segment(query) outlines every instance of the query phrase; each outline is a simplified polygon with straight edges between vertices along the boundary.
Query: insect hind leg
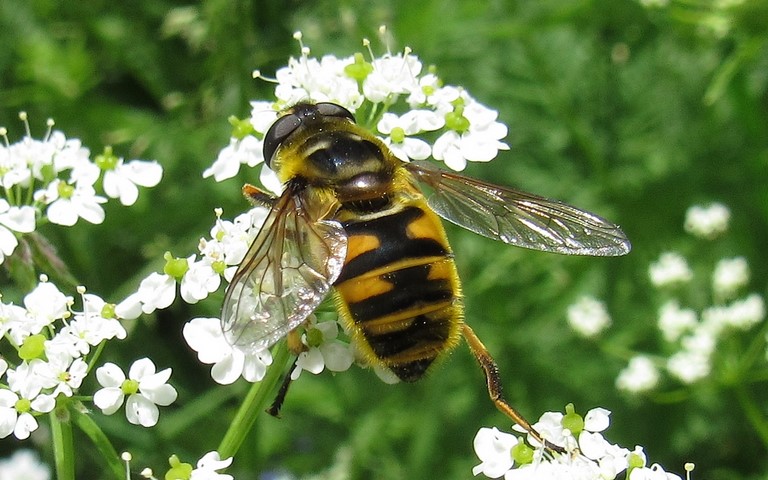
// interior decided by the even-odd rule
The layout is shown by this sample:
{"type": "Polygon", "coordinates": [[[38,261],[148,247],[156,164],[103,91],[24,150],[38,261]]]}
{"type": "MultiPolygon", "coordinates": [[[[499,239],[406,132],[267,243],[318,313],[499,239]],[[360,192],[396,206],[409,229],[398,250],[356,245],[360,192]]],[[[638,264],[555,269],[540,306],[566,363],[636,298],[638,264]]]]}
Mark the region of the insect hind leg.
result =
{"type": "Polygon", "coordinates": [[[534,438],[548,449],[555,452],[562,453],[566,453],[565,449],[542,438],[541,436],[525,418],[504,399],[499,370],[497,365],[486,348],[471,328],[465,322],[462,326],[463,334],[468,344],[471,351],[479,363],[485,374],[489,396],[499,410],[528,432],[534,438]]]}

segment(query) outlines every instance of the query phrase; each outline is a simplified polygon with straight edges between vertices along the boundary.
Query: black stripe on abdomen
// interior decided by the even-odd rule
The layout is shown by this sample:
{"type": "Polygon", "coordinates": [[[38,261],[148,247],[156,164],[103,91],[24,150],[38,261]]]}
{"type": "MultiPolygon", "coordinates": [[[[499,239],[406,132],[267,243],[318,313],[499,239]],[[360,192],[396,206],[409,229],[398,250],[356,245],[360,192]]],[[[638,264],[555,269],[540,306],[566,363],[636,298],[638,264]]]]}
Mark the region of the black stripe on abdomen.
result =
{"type": "Polygon", "coordinates": [[[409,238],[406,230],[409,224],[424,215],[421,209],[414,207],[406,207],[401,211],[364,221],[344,222],[343,225],[348,237],[359,236],[374,236],[378,238],[380,247],[365,252],[346,263],[336,283],[341,283],[348,279],[357,277],[363,274],[404,259],[426,257],[442,257],[448,254],[447,249],[439,242],[432,238],[409,238]]]}

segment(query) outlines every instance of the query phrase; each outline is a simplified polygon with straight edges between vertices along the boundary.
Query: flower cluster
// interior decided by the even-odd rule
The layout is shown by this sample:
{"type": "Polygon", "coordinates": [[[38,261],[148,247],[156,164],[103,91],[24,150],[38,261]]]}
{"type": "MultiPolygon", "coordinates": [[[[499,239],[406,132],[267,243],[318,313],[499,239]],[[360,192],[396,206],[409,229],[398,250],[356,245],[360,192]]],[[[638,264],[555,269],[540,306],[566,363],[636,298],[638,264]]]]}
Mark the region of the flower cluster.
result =
{"type": "MultiPolygon", "coordinates": [[[[359,123],[381,137],[397,157],[404,161],[425,159],[431,156],[453,170],[464,170],[468,161],[487,162],[495,158],[500,150],[509,149],[502,140],[507,134],[507,126],[497,121],[497,112],[479,103],[462,88],[444,84],[438,76],[424,67],[419,59],[406,48],[404,52],[376,57],[371,53],[369,62],[361,52],[345,58],[326,55],[321,58],[310,57],[308,48],[302,46],[301,57],[290,59],[287,66],[276,71],[275,101],[253,101],[251,118],[243,121],[231,120],[235,128],[229,145],[221,151],[215,163],[203,175],[221,181],[236,176],[241,165],[256,166],[263,163],[262,138],[280,111],[300,101],[333,102],[342,105],[357,115],[359,123]]],[[[262,184],[270,190],[280,192],[280,184],[265,164],[261,176],[262,184]]],[[[294,36],[300,41],[302,36],[298,33],[294,36]]],[[[263,78],[260,72],[255,72],[255,76],[263,78]]]]}
{"type": "Polygon", "coordinates": [[[92,160],[90,152],[78,139],[69,139],[60,131],[52,131],[53,120],[48,120],[48,131],[42,140],[32,138],[26,114],[22,112],[20,116],[26,127],[26,136],[16,143],[10,143],[5,127],[0,128],[0,134],[6,142],[0,146],[0,184],[3,188],[4,198],[0,197],[0,263],[13,252],[18,244],[17,235],[33,232],[39,222],[45,221],[64,226],[73,226],[81,218],[91,223],[98,224],[104,222],[105,214],[102,204],[107,203],[107,198],[96,193],[96,185],[100,179],[106,197],[117,198],[125,206],[133,205],[138,197],[138,186],[152,187],[158,184],[162,176],[162,167],[156,162],[133,160],[127,162],[115,155],[110,146],[92,160]]]}
{"type": "MultiPolygon", "coordinates": [[[[616,382],[617,389],[633,393],[648,391],[656,387],[660,379],[660,366],[673,377],[684,384],[690,384],[708,377],[712,371],[718,341],[729,332],[748,331],[765,319],[766,311],[764,298],[755,292],[741,296],[749,283],[750,271],[746,259],[740,256],[721,258],[711,269],[711,276],[705,281],[699,281],[684,255],[670,251],[662,253],[658,259],[649,266],[648,272],[650,283],[656,290],[656,294],[664,298],[658,310],[657,326],[665,344],[663,348],[668,352],[666,359],[643,354],[639,354],[630,359],[627,367],[619,373],[616,382]],[[700,298],[698,294],[685,295],[687,291],[700,292],[708,288],[711,292],[711,303],[705,306],[699,305],[695,308],[685,306],[685,297],[700,298]]],[[[687,211],[684,229],[698,239],[711,241],[727,231],[730,215],[728,208],[719,202],[706,206],[693,206],[687,211]]],[[[606,325],[607,313],[599,308],[599,300],[583,299],[568,309],[569,324],[580,334],[598,330],[597,325],[606,325]]]]}
{"type": "MultiPolygon", "coordinates": [[[[568,404],[565,414],[558,412],[546,412],[533,426],[548,442],[565,447],[566,453],[561,454],[548,451],[529,436],[526,442],[516,435],[499,431],[495,428],[481,428],[474,438],[474,449],[481,463],[473,468],[473,475],[482,474],[490,478],[502,478],[509,480],[543,480],[569,478],[588,480],[611,480],[626,470],[628,479],[680,480],[679,476],[666,472],[657,464],[648,467],[646,457],[641,447],[636,447],[632,450],[608,442],[602,434],[610,424],[609,411],[602,408],[596,408],[589,411],[583,417],[575,412],[573,406],[568,404]]],[[[512,427],[517,431],[523,431],[518,427],[512,427]]]]}
{"type": "Polygon", "coordinates": [[[74,298],[64,294],[52,283],[43,277],[38,285],[23,298],[23,306],[10,303],[0,303],[0,332],[18,352],[19,363],[9,364],[10,359],[0,359],[0,374],[6,378],[7,387],[0,388],[0,438],[8,437],[12,432],[18,439],[26,439],[38,426],[35,416],[49,412],[55,407],[56,396],[72,397],[79,388],[89,369],[87,359],[92,350],[106,340],[114,338],[123,339],[127,333],[118,319],[123,318],[122,306],[107,303],[95,294],[86,294],[84,288],[78,289],[82,299],[82,311],[73,310],[74,298]]]}

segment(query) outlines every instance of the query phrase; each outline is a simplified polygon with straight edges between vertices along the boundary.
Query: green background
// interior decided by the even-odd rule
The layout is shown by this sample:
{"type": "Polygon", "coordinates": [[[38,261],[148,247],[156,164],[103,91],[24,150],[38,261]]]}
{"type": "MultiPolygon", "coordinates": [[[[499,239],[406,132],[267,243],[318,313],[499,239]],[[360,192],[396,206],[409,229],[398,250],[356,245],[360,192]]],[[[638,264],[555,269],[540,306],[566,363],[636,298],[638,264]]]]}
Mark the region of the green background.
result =
{"type": "MultiPolygon", "coordinates": [[[[604,259],[566,257],[514,249],[449,226],[466,295],[466,318],[499,362],[509,400],[530,419],[573,402],[581,413],[597,405],[613,410],[608,439],[630,448],[642,444],[651,460],[681,474],[684,461],[698,464],[693,478],[722,479],[765,478],[767,433],[749,422],[737,398],[745,393],[753,398],[765,423],[765,359],[735,377],[731,369],[748,343],[765,330],[729,336],[719,348],[715,371],[708,379],[686,388],[665,376],[656,392],[636,397],[617,392],[613,381],[634,350],[665,354],[655,323],[657,307],[667,298],[649,285],[647,267],[665,250],[686,254],[699,281],[684,295],[688,306],[708,306],[707,276],[717,258],[744,255],[753,271],[749,290],[765,294],[768,271],[765,252],[768,239],[768,8],[762,0],[735,2],[728,8],[704,1],[680,1],[661,8],[646,8],[634,1],[353,1],[285,2],[214,0],[190,4],[161,0],[59,2],[55,1],[1,0],[0,9],[0,125],[7,126],[12,143],[24,134],[17,112],[27,110],[35,138],[42,137],[48,116],[70,137],[78,137],[96,154],[108,143],[120,157],[158,160],[166,170],[160,187],[142,192],[138,204],[128,210],[111,201],[103,225],[80,223],[74,229],[42,228],[83,285],[113,302],[135,290],[141,278],[161,268],[165,250],[183,257],[195,252],[198,239],[208,234],[217,205],[231,218],[248,207],[238,192],[244,181],[257,181],[257,171],[242,170],[238,177],[218,184],[200,177],[229,139],[228,115],[249,116],[248,100],[270,98],[272,85],[250,78],[255,67],[268,76],[299,51],[291,33],[300,29],[313,54],[345,56],[360,50],[362,37],[370,38],[377,55],[387,50],[377,38],[377,26],[387,24],[394,52],[408,46],[449,84],[464,86],[476,99],[495,109],[509,128],[510,149],[490,164],[471,165],[466,173],[566,201],[620,223],[635,247],[628,257],[604,259]],[[597,341],[582,340],[568,329],[566,307],[586,293],[605,300],[613,319],[612,329],[597,341]],[[681,227],[688,206],[717,200],[732,209],[731,231],[723,238],[708,243],[686,235],[681,227]]],[[[277,479],[280,474],[326,478],[469,478],[476,460],[471,441],[480,426],[510,427],[488,400],[481,371],[462,345],[423,381],[413,385],[385,385],[369,371],[355,368],[343,374],[304,375],[292,386],[280,420],[263,416],[235,460],[235,478],[277,479]]],[[[217,315],[220,295],[198,305],[177,304],[137,323],[126,341],[111,343],[103,358],[124,365],[148,355],[161,369],[170,365],[180,400],[161,411],[159,426],[149,430],[127,424],[123,415],[95,416],[119,450],[131,450],[137,472],[147,464],[161,476],[170,453],[190,462],[216,447],[248,385],[216,386],[181,337],[181,326],[193,316],[217,315]]],[[[85,438],[78,437],[78,478],[101,478],[103,465],[85,438]]],[[[19,446],[36,447],[50,460],[48,446],[8,439],[0,443],[3,456],[19,446]]],[[[13,287],[3,286],[4,300],[14,297],[13,287]]]]}

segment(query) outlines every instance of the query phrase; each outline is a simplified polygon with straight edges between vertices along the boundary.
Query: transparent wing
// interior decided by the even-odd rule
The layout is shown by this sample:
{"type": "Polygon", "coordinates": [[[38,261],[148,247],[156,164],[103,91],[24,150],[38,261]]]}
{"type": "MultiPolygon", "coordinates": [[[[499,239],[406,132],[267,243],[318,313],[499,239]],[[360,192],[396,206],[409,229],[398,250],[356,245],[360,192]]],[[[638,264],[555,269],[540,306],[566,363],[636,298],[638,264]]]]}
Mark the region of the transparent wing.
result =
{"type": "Polygon", "coordinates": [[[573,255],[614,256],[625,255],[632,248],[626,236],[619,227],[598,216],[563,203],[513,189],[494,185],[442,170],[426,162],[413,162],[404,165],[417,179],[433,188],[434,192],[428,199],[429,206],[443,218],[478,234],[513,245],[538,250],[573,255]]]}
{"type": "Polygon", "coordinates": [[[301,198],[291,192],[289,187],[275,203],[235,274],[227,290],[222,308],[221,321],[225,337],[230,344],[255,350],[269,347],[303,322],[318,307],[342,269],[346,253],[346,235],[340,223],[313,217],[310,211],[302,207],[301,198]]]}

